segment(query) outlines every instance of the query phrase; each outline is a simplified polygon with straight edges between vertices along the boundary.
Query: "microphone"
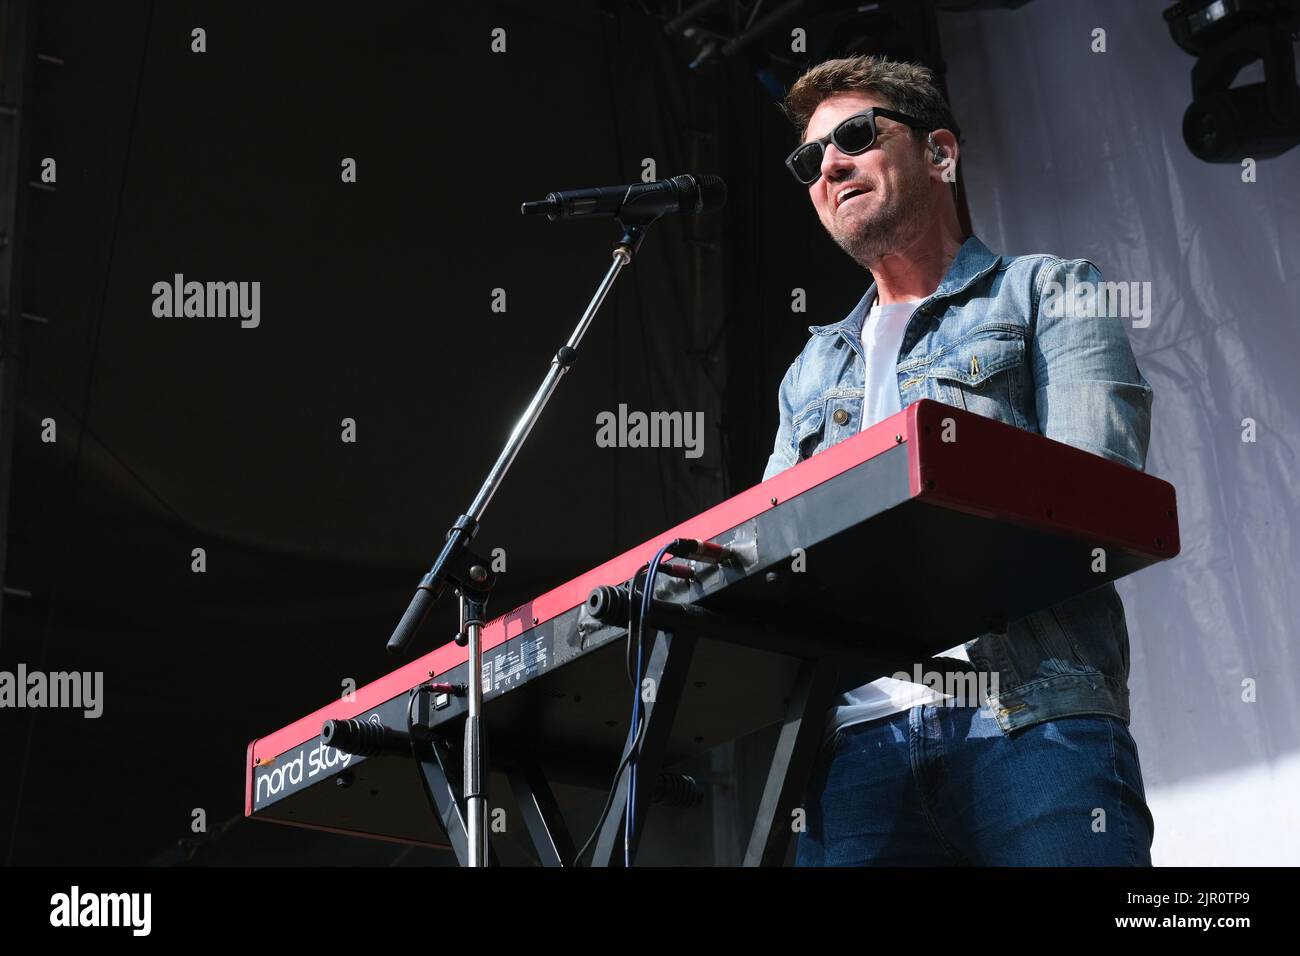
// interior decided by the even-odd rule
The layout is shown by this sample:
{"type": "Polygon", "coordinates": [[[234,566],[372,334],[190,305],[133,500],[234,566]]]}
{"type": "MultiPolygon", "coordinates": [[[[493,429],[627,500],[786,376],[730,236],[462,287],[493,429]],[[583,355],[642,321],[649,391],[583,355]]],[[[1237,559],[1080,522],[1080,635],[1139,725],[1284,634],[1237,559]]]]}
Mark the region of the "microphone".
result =
{"type": "Polygon", "coordinates": [[[652,219],[662,214],[680,212],[693,214],[714,211],[725,204],[727,187],[721,177],[706,174],[692,175],[687,174],[666,180],[617,186],[588,188],[551,192],[542,200],[522,203],[520,212],[525,215],[545,215],[551,220],[589,216],[608,216],[622,218],[652,219]]]}

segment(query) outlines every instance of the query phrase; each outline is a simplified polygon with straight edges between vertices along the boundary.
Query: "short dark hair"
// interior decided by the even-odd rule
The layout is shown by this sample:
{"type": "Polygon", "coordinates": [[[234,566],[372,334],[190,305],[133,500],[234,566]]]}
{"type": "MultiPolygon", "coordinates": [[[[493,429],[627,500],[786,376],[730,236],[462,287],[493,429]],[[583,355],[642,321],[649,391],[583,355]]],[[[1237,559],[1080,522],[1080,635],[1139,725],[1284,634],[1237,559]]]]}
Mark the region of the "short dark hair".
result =
{"type": "MultiPolygon", "coordinates": [[[[890,108],[916,118],[934,129],[948,129],[960,142],[960,131],[945,99],[935,84],[932,71],[918,64],[889,60],[875,54],[827,60],[803,73],[787,93],[783,106],[786,116],[797,126],[799,141],[803,141],[811,117],[823,100],[838,92],[872,92],[884,99],[890,108]]],[[[920,130],[912,130],[919,141],[928,135],[920,130]]]]}

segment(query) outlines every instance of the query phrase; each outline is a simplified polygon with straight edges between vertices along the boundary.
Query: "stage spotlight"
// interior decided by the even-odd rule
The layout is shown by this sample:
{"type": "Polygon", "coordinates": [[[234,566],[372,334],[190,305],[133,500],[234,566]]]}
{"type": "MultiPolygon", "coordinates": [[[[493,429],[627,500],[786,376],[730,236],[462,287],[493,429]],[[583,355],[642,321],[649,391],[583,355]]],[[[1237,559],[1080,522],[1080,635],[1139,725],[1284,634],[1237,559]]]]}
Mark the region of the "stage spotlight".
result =
{"type": "Polygon", "coordinates": [[[1192,153],[1205,162],[1237,163],[1248,157],[1257,159],[1277,156],[1300,143],[1300,90],[1297,86],[1293,42],[1300,27],[1300,0],[1182,0],[1162,12],[1174,40],[1183,50],[1198,58],[1192,72],[1193,100],[1184,115],[1182,129],[1185,142],[1192,153]],[[1258,59],[1263,61],[1266,82],[1230,87],[1242,68],[1258,59]]]}

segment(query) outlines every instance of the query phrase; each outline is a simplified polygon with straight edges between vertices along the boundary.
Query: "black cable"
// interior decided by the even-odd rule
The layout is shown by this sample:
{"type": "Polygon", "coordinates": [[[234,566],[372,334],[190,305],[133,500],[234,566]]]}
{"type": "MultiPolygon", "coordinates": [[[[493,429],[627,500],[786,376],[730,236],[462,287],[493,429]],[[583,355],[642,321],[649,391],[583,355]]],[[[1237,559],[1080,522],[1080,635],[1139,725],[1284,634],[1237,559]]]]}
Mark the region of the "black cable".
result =
{"type": "MultiPolygon", "coordinates": [[[[421,745],[417,738],[415,720],[413,712],[414,704],[419,693],[427,691],[432,692],[429,681],[421,683],[411,690],[408,698],[407,721],[412,753],[415,760],[421,788],[425,787],[425,780],[422,764],[424,757],[420,752],[421,745]]],[[[541,860],[533,850],[520,841],[510,841],[517,847],[522,848],[535,864],[541,865],[541,860]]],[[[400,855],[389,866],[401,859],[400,855]]],[[[428,747],[432,749],[433,743],[429,742],[428,747]]],[[[460,807],[459,799],[456,806],[460,807]]]]}
{"type": "Polygon", "coordinates": [[[644,718],[638,725],[636,736],[625,749],[623,756],[615,772],[613,779],[606,801],[599,818],[592,832],[575,857],[573,866],[577,867],[593,841],[603,826],[608,816],[617,788],[617,783],[633,753],[639,748],[645,725],[644,718]]]}
{"type": "MultiPolygon", "coordinates": [[[[643,672],[642,668],[644,652],[644,622],[651,609],[655,581],[663,561],[669,554],[677,555],[679,546],[685,542],[680,537],[662,546],[647,566],[641,602],[641,613],[637,622],[637,678],[634,682],[633,715],[643,727],[640,679],[643,672]]],[[[638,763],[640,754],[640,733],[638,733],[630,759],[629,786],[625,824],[625,866],[631,868],[631,843],[635,830],[638,763]]]]}
{"type": "MultiPolygon", "coordinates": [[[[579,866],[582,858],[607,819],[617,788],[618,781],[633,754],[638,751],[644,730],[645,720],[639,720],[636,735],[630,735],[619,763],[614,774],[604,807],[592,832],[576,855],[573,866],[579,866]]],[[[649,569],[647,564],[638,569],[628,582],[629,616],[625,648],[625,672],[630,686],[636,686],[631,665],[634,643],[639,656],[641,652],[638,633],[634,623],[636,619],[636,580],[649,569]]]]}

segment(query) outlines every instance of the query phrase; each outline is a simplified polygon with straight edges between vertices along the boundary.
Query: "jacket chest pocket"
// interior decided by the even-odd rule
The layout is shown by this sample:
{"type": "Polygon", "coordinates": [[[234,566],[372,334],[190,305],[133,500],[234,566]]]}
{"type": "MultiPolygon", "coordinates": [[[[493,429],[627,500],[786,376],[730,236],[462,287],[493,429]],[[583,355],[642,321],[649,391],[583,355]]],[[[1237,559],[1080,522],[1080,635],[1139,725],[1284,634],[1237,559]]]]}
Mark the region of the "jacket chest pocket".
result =
{"type": "Polygon", "coordinates": [[[792,419],[792,454],[796,462],[802,461],[829,447],[855,435],[861,427],[860,419],[863,411],[863,396],[860,387],[837,387],[828,391],[816,400],[808,404],[803,411],[792,419]]]}
{"type": "Polygon", "coordinates": [[[796,463],[805,460],[818,452],[824,444],[825,430],[825,402],[821,401],[808,407],[792,421],[792,452],[796,463]]]}
{"type": "Polygon", "coordinates": [[[934,383],[939,400],[951,405],[1024,429],[1036,418],[1024,404],[1031,395],[1025,364],[1025,339],[1023,333],[1004,329],[995,329],[968,334],[934,360],[926,374],[934,383]]]}

